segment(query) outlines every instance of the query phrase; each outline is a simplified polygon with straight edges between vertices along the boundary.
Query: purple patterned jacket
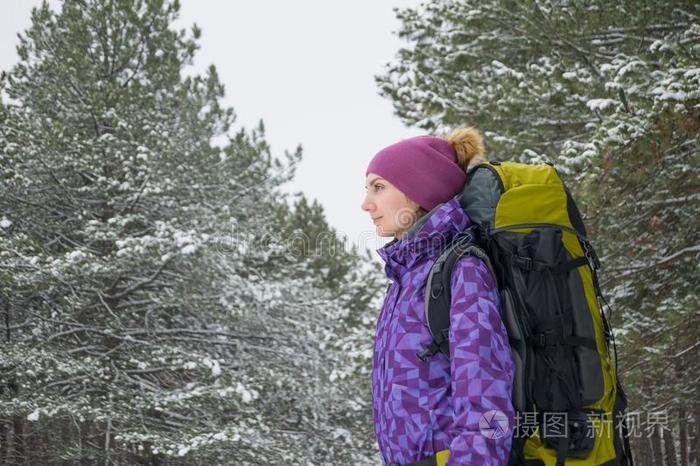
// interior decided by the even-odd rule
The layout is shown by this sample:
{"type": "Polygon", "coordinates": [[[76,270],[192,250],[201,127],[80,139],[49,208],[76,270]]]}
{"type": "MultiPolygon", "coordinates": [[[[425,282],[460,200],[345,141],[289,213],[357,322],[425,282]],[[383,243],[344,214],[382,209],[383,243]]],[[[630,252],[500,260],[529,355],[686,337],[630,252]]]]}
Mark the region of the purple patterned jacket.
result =
{"type": "Polygon", "coordinates": [[[424,287],[430,267],[455,235],[471,224],[456,197],[436,207],[411,228],[401,240],[394,240],[377,251],[385,262],[385,271],[391,282],[377,323],[373,360],[372,385],[376,437],[384,465],[395,463],[402,465],[423,459],[446,448],[452,451],[446,465],[500,466],[507,465],[513,429],[514,413],[511,398],[514,368],[506,331],[499,315],[499,296],[494,278],[483,261],[467,255],[456,263],[452,277],[451,324],[449,339],[451,360],[439,353],[423,363],[415,354],[432,342],[424,310],[424,287]],[[500,419],[506,419],[509,424],[505,433],[489,422],[493,410],[501,412],[500,419]]]}

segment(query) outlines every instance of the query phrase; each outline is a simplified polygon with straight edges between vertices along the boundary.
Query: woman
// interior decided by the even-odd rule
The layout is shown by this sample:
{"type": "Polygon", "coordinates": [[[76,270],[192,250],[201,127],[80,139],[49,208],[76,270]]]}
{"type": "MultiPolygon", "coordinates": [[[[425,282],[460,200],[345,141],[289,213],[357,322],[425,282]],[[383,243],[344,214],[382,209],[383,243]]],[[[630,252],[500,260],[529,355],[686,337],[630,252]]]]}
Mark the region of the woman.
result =
{"type": "Polygon", "coordinates": [[[432,339],[426,320],[424,306],[424,285],[431,266],[453,237],[471,224],[458,199],[466,179],[465,169],[483,158],[482,136],[473,128],[462,128],[444,139],[431,136],[414,137],[386,147],[373,157],[366,172],[367,193],[361,207],[370,215],[379,235],[395,238],[377,251],[385,263],[386,276],[391,280],[377,324],[373,360],[373,410],[377,440],[384,465],[507,465],[514,422],[511,397],[514,369],[507,334],[499,315],[499,295],[494,277],[479,258],[464,256],[455,265],[451,286],[450,359],[440,352],[423,363],[416,353],[429,345],[432,339]]]}

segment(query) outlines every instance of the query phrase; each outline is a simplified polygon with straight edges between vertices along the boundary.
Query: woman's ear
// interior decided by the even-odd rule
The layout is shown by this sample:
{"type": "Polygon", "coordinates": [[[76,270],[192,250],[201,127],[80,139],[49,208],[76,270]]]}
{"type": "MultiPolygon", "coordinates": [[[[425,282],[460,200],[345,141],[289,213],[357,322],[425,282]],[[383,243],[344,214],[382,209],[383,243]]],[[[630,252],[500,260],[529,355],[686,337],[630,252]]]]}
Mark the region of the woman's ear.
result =
{"type": "Polygon", "coordinates": [[[427,213],[428,212],[417,203],[409,199],[414,210],[416,215],[416,219],[421,217],[427,213]]]}

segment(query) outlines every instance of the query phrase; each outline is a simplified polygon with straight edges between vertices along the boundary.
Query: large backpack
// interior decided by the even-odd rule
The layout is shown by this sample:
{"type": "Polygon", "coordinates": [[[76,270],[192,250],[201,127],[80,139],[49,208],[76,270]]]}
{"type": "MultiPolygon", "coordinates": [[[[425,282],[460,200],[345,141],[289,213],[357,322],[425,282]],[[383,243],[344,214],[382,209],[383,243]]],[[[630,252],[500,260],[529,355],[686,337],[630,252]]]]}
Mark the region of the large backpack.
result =
{"type": "Polygon", "coordinates": [[[425,294],[426,317],[434,342],[418,355],[424,361],[439,351],[449,357],[450,291],[452,267],[465,253],[477,256],[485,262],[497,280],[501,301],[501,317],[507,330],[515,364],[515,373],[512,397],[518,423],[530,419],[531,424],[514,430],[509,466],[615,466],[633,466],[624,416],[627,401],[617,376],[617,355],[609,325],[601,306],[602,298],[597,277],[599,261],[588,239],[578,208],[554,167],[548,164],[535,165],[495,161],[481,164],[470,170],[460,202],[475,225],[457,237],[435,262],[428,276],[425,294]],[[611,340],[615,358],[614,365],[610,353],[611,340]]]}

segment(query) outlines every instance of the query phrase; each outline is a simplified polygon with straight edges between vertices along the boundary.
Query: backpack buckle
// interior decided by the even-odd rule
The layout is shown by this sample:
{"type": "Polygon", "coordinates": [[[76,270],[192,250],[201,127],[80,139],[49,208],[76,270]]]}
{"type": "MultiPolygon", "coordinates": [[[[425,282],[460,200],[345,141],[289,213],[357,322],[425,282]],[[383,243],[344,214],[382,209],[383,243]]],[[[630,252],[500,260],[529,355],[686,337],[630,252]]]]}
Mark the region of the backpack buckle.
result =
{"type": "Polygon", "coordinates": [[[532,258],[528,257],[519,256],[515,256],[516,261],[516,265],[517,265],[521,268],[527,271],[531,271],[533,268],[533,262],[532,258]]]}
{"type": "Polygon", "coordinates": [[[419,359],[423,362],[425,362],[439,351],[439,347],[433,339],[430,344],[430,345],[424,348],[424,350],[416,353],[419,359]]]}
{"type": "Polygon", "coordinates": [[[535,334],[531,335],[528,339],[533,346],[540,348],[544,348],[547,344],[546,339],[546,335],[543,333],[538,333],[540,334],[535,334]]]}
{"type": "Polygon", "coordinates": [[[538,346],[543,347],[547,346],[546,345],[546,338],[545,334],[539,334],[535,337],[537,337],[537,342],[538,346]]]}
{"type": "Polygon", "coordinates": [[[584,252],[585,257],[587,258],[592,269],[595,271],[599,270],[601,265],[598,258],[589,242],[587,241],[582,241],[584,252]]]}

